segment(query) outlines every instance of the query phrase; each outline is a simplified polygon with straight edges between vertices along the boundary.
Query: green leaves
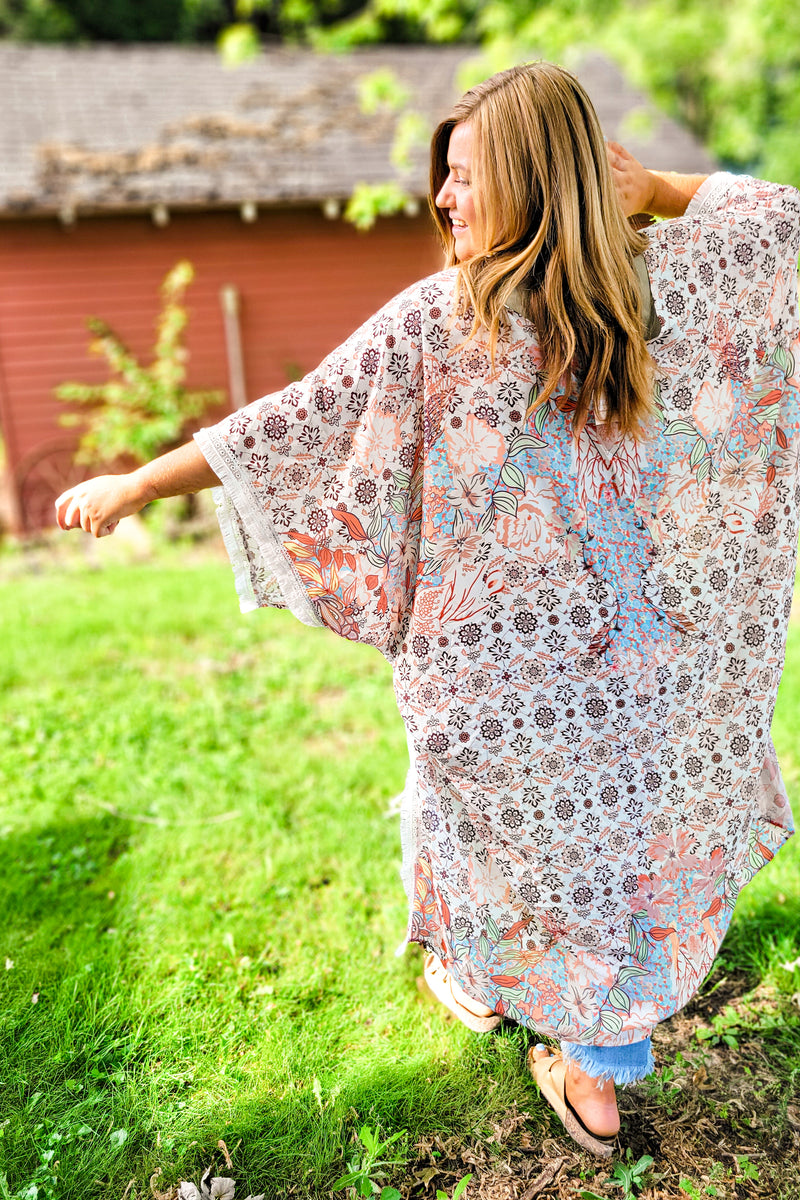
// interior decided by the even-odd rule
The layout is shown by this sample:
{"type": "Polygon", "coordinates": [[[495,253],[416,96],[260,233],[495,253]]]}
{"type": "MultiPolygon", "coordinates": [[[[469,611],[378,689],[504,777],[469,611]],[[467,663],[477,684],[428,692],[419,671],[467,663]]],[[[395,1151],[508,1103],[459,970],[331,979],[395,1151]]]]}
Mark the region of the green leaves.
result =
{"type": "Polygon", "coordinates": [[[501,939],[500,931],[493,918],[489,915],[486,919],[486,927],[488,935],[494,942],[499,942],[501,939]]]}
{"type": "Polygon", "coordinates": [[[472,1177],[470,1173],[461,1179],[456,1185],[450,1198],[442,1189],[437,1189],[436,1196],[436,1200],[459,1200],[464,1193],[468,1184],[472,1177]]]}
{"type": "Polygon", "coordinates": [[[772,362],[782,370],[787,378],[794,374],[795,366],[795,361],[792,352],[786,349],[783,345],[779,345],[774,351],[771,357],[772,362]]]}
{"type": "MultiPolygon", "coordinates": [[[[637,918],[641,919],[647,915],[643,910],[642,912],[636,913],[629,927],[629,943],[631,954],[635,956],[640,964],[646,962],[649,952],[649,944],[645,935],[640,932],[635,922],[637,918]]],[[[631,967],[623,968],[623,970],[628,970],[632,969],[631,967]]]]}
{"type": "Polygon", "coordinates": [[[608,1002],[616,1009],[629,1013],[630,1011],[630,999],[625,991],[618,986],[614,986],[609,990],[608,997],[608,1002]]]}
{"type": "Polygon", "coordinates": [[[515,457],[529,450],[544,448],[547,444],[543,438],[528,433],[516,435],[509,444],[508,453],[509,457],[515,457]]]}
{"type": "MultiPolygon", "coordinates": [[[[352,1187],[358,1196],[371,1197],[379,1188],[374,1181],[386,1175],[384,1168],[397,1164],[404,1160],[396,1155],[387,1158],[386,1153],[391,1146],[406,1136],[406,1130],[400,1130],[385,1139],[381,1139],[379,1129],[364,1124],[357,1135],[363,1149],[360,1163],[357,1159],[348,1164],[350,1170],[332,1185],[334,1191],[352,1187]]],[[[386,1187],[380,1192],[381,1200],[396,1200],[401,1195],[395,1188],[386,1187]]]]}
{"type": "Polygon", "coordinates": [[[396,73],[389,68],[381,68],[359,78],[356,83],[356,89],[361,112],[367,115],[374,115],[382,111],[398,112],[407,104],[410,97],[408,90],[400,81],[396,73]]]}
{"type": "Polygon", "coordinates": [[[669,422],[664,429],[664,434],[670,436],[682,434],[697,436],[698,431],[695,425],[684,419],[680,418],[669,422]]]}
{"type": "Polygon", "coordinates": [[[105,358],[110,374],[108,381],[100,385],[66,382],[55,389],[56,396],[63,401],[83,405],[87,412],[65,414],[61,421],[66,426],[85,426],[76,457],[78,461],[99,464],[127,458],[142,464],[181,439],[184,427],[207,408],[220,404],[225,397],[222,391],[190,391],[185,388],[187,353],[183,342],[189,316],[183,302],[186,289],[195,277],[192,263],[182,259],[168,273],[160,287],[162,307],[156,322],[156,340],[153,361],[144,367],[102,318],[90,317],[87,322],[93,337],[89,347],[90,353],[105,358]]]}
{"type": "Polygon", "coordinates": [[[392,181],[380,184],[372,184],[360,183],[356,185],[345,209],[345,218],[361,230],[368,230],[374,225],[378,217],[395,215],[402,210],[412,198],[398,183],[392,181]]]}
{"type": "Polygon", "coordinates": [[[600,1016],[600,1023],[603,1029],[614,1034],[620,1033],[623,1025],[622,1019],[617,1013],[602,1009],[600,1016]]]}
{"type": "Polygon", "coordinates": [[[649,974],[649,971],[639,966],[633,965],[628,965],[621,969],[617,977],[617,984],[621,985],[635,978],[641,977],[649,974]]]}
{"type": "Polygon", "coordinates": [[[645,1186],[644,1176],[654,1161],[652,1157],[648,1155],[641,1156],[636,1163],[632,1163],[632,1155],[629,1148],[626,1153],[627,1165],[620,1162],[615,1163],[613,1175],[608,1185],[622,1188],[623,1200],[633,1200],[639,1190],[645,1186]]]}
{"type": "Polygon", "coordinates": [[[500,473],[500,480],[510,487],[525,491],[525,477],[522,471],[510,461],[506,461],[503,466],[500,473]]]}
{"type": "Polygon", "coordinates": [[[241,22],[229,26],[220,33],[217,42],[217,47],[224,66],[233,69],[257,57],[260,51],[260,40],[257,29],[250,23],[241,22]]]}

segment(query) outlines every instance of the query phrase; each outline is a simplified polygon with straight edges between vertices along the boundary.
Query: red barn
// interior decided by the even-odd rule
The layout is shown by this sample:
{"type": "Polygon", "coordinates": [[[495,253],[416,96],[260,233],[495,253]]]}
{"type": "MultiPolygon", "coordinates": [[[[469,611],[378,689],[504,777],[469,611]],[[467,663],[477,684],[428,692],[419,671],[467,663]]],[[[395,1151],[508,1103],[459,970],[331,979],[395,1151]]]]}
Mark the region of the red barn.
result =
{"type": "MultiPolygon", "coordinates": [[[[457,95],[456,70],[465,61],[465,48],[381,48],[339,58],[275,49],[233,72],[224,69],[213,50],[177,47],[25,47],[0,45],[0,219],[0,419],[5,450],[7,524],[20,532],[51,523],[52,500],[72,479],[76,434],[59,425],[66,406],[54,397],[54,387],[67,380],[102,382],[108,375],[103,361],[87,358],[87,316],[102,317],[145,362],[152,345],[160,282],[177,260],[188,257],[197,272],[189,293],[190,387],[226,389],[233,407],[271,391],[309,369],[395,292],[438,267],[441,257],[425,207],[427,147],[415,146],[403,172],[390,163],[398,111],[359,100],[359,80],[377,71],[392,71],[415,111],[432,127],[457,95]],[[376,183],[396,178],[411,197],[402,215],[382,220],[366,235],[338,217],[358,182],[376,183]]],[[[579,71],[596,103],[608,137],[623,139],[652,166],[689,171],[711,170],[711,162],[689,135],[664,118],[651,113],[652,135],[625,138],[626,117],[647,107],[606,60],[593,58],[579,71]]]]}

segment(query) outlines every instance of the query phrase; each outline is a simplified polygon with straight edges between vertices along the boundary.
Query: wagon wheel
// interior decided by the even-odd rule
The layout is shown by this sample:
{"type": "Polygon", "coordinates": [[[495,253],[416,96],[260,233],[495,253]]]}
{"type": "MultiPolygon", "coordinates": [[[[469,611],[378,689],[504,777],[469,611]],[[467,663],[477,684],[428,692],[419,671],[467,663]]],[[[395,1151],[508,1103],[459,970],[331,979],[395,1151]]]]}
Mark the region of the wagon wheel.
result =
{"type": "Polygon", "coordinates": [[[48,443],[36,449],[23,459],[16,473],[17,486],[22,516],[23,533],[30,535],[55,526],[54,503],[58,496],[68,488],[91,477],[98,470],[89,464],[75,463],[74,458],[77,448],[74,441],[65,439],[48,443]]]}

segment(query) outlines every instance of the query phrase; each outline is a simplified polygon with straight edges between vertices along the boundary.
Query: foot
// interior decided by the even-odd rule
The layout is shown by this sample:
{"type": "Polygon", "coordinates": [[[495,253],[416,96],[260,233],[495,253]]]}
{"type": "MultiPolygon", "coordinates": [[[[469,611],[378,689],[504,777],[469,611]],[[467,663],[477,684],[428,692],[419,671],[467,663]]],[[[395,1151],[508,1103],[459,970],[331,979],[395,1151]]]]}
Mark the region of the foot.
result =
{"type": "Polygon", "coordinates": [[[501,1018],[493,1010],[467,994],[456,982],[440,960],[432,952],[425,957],[424,978],[433,995],[442,1003],[469,1028],[476,1032],[488,1032],[496,1028],[501,1022],[501,1018]]]}
{"type": "Polygon", "coordinates": [[[613,1080],[598,1084],[597,1079],[589,1075],[572,1062],[567,1063],[559,1056],[553,1056],[546,1047],[536,1047],[529,1053],[536,1063],[553,1057],[557,1060],[552,1064],[551,1074],[557,1087],[564,1083],[566,1097],[586,1127],[599,1138],[613,1138],[619,1133],[620,1122],[613,1080]]]}
{"type": "Polygon", "coordinates": [[[494,1010],[468,995],[460,986],[450,974],[449,979],[449,985],[452,996],[456,1003],[467,1009],[468,1012],[480,1018],[492,1017],[496,1015],[494,1010]]]}

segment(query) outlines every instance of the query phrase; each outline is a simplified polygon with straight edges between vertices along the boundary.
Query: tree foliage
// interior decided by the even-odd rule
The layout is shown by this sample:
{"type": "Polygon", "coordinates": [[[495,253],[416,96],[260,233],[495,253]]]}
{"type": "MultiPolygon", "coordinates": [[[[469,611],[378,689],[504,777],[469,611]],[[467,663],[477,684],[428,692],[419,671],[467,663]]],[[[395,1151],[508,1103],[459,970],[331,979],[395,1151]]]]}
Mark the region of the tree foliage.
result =
{"type": "Polygon", "coordinates": [[[221,36],[230,40],[230,29],[237,30],[232,40],[242,45],[254,39],[308,41],[309,31],[346,19],[363,4],[362,0],[172,0],[69,0],[0,0],[0,36],[23,41],[46,42],[212,42],[221,36]]]}
{"type": "Polygon", "coordinates": [[[97,464],[127,458],[142,464],[182,440],[188,424],[205,410],[221,403],[225,394],[221,391],[189,391],[184,387],[188,354],[183,342],[189,314],[182,300],[194,273],[190,262],[180,261],[167,275],[161,286],[163,306],[157,321],[157,334],[152,363],[144,367],[105,322],[95,316],[86,322],[93,335],[89,348],[90,353],[105,358],[110,371],[109,381],[98,385],[70,382],[60,385],[55,392],[59,399],[84,406],[85,413],[68,413],[61,418],[62,424],[84,428],[75,460],[97,464]]]}
{"type": "Polygon", "coordinates": [[[528,57],[545,57],[569,65],[585,49],[602,49],[619,64],[626,77],[646,91],[660,107],[687,125],[721,162],[737,170],[748,170],[775,180],[800,184],[800,5],[794,0],[624,0],[491,0],[483,5],[472,0],[370,0],[358,13],[328,31],[316,31],[317,44],[335,48],[384,39],[387,26],[403,17],[429,41],[479,41],[486,55],[475,73],[478,77],[528,57]]]}

